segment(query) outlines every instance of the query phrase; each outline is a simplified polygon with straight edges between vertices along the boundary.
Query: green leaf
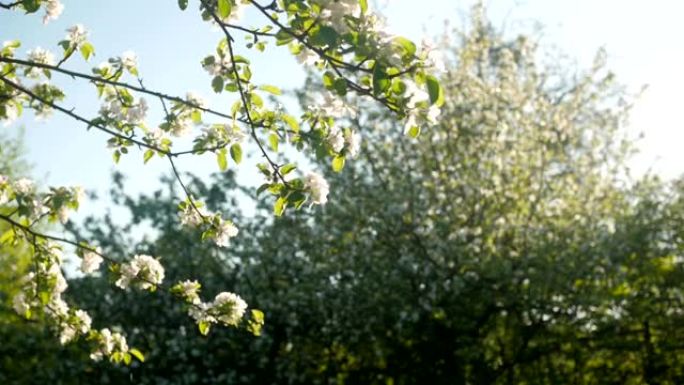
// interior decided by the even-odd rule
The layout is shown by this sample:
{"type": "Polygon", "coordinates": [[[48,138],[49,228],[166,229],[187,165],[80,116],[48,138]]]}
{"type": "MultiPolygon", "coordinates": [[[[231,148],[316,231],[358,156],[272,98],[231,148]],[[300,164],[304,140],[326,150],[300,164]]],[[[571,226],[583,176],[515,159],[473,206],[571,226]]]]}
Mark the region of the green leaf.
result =
{"type": "Polygon", "coordinates": [[[216,76],[212,81],[212,86],[213,90],[217,93],[219,93],[222,91],[224,82],[223,78],[220,76],[216,76]]]}
{"type": "Polygon", "coordinates": [[[343,78],[337,78],[334,82],[334,88],[338,95],[343,96],[347,95],[347,80],[343,78]]]}
{"type": "Polygon", "coordinates": [[[230,151],[231,157],[235,162],[237,164],[241,163],[242,157],[242,150],[240,144],[236,143],[230,147],[230,151]]]}
{"type": "Polygon", "coordinates": [[[279,45],[284,45],[290,43],[294,38],[290,33],[285,30],[281,29],[276,34],[276,45],[281,46],[279,45]]]}
{"type": "Polygon", "coordinates": [[[281,118],[289,127],[295,132],[299,132],[300,128],[298,121],[292,116],[287,114],[283,114],[281,118]]]}
{"type": "Polygon", "coordinates": [[[343,156],[337,156],[333,158],[332,165],[333,171],[338,172],[342,171],[344,167],[345,163],[345,157],[343,156]]]}
{"type": "Polygon", "coordinates": [[[251,332],[255,336],[260,336],[262,327],[264,323],[264,315],[262,311],[255,309],[251,310],[251,319],[248,320],[247,330],[251,332]]]}
{"type": "Polygon", "coordinates": [[[181,10],[186,10],[188,5],[188,0],[178,0],[178,5],[181,10]]]}
{"type": "Polygon", "coordinates": [[[22,0],[22,4],[27,13],[33,13],[37,11],[40,7],[40,2],[37,0],[22,0]]]}
{"type": "Polygon", "coordinates": [[[224,171],[228,168],[228,164],[226,151],[225,149],[221,149],[216,155],[217,155],[217,161],[220,171],[224,171]]]}
{"type": "Polygon", "coordinates": [[[121,154],[121,153],[117,150],[113,152],[113,158],[114,162],[118,164],[119,160],[120,160],[121,154]]]}
{"type": "Polygon", "coordinates": [[[219,16],[221,19],[225,19],[229,17],[230,16],[232,4],[231,4],[230,0],[218,0],[218,12],[219,16]]]}
{"type": "Polygon", "coordinates": [[[135,348],[133,348],[129,350],[130,354],[131,354],[141,362],[145,362],[145,358],[143,354],[137,349],[135,348]]]}
{"type": "Polygon", "coordinates": [[[431,104],[433,104],[439,107],[444,104],[444,97],[443,90],[438,80],[432,75],[428,75],[426,78],[426,83],[428,90],[429,95],[431,104]]]}
{"type": "Polygon", "coordinates": [[[280,171],[281,175],[285,175],[296,169],[296,166],[293,164],[286,164],[280,168],[280,171]]]}
{"type": "Polygon", "coordinates": [[[4,244],[9,242],[9,241],[14,239],[15,235],[14,230],[13,228],[10,228],[4,232],[0,238],[0,244],[4,244]]]}
{"type": "Polygon", "coordinates": [[[420,132],[420,127],[416,126],[412,126],[408,131],[408,135],[413,138],[417,138],[419,136],[420,132]]]}
{"type": "Polygon", "coordinates": [[[334,86],[335,79],[335,75],[331,72],[330,71],[326,71],[323,75],[323,79],[322,77],[324,87],[327,89],[332,89],[334,86]]]}
{"type": "Polygon", "coordinates": [[[268,140],[269,140],[269,144],[271,148],[274,152],[277,152],[278,150],[279,139],[277,135],[272,133],[271,135],[270,133],[268,140]]]}
{"type": "Polygon", "coordinates": [[[132,358],[131,354],[128,353],[124,353],[123,356],[123,360],[126,365],[130,365],[131,363],[132,358]]]}
{"type": "Polygon", "coordinates": [[[144,154],[144,162],[145,164],[153,157],[155,153],[154,150],[148,149],[144,154]]]}
{"type": "Polygon", "coordinates": [[[282,197],[279,197],[276,201],[274,205],[274,213],[277,217],[282,216],[286,206],[286,199],[282,197]]]}
{"type": "Polygon", "coordinates": [[[264,183],[266,184],[263,184],[257,189],[256,194],[258,196],[264,191],[270,187],[270,184],[268,183],[264,183]]]}
{"type": "Polygon", "coordinates": [[[366,13],[368,9],[368,5],[367,0],[359,0],[359,4],[361,8],[362,13],[364,14],[366,13]]]}
{"type": "Polygon", "coordinates": [[[198,328],[201,334],[205,336],[208,335],[211,326],[209,322],[204,321],[200,321],[198,324],[198,328]]]}
{"type": "Polygon", "coordinates": [[[390,79],[387,75],[385,67],[376,63],[373,70],[373,91],[376,96],[381,94],[386,91],[389,87],[391,83],[390,79]]]}
{"type": "Polygon", "coordinates": [[[268,92],[274,95],[281,95],[282,93],[280,89],[278,87],[270,85],[263,85],[258,88],[264,91],[268,92]]]}
{"type": "Polygon", "coordinates": [[[410,40],[406,38],[402,37],[396,37],[393,39],[393,43],[397,46],[402,48],[404,52],[402,56],[414,56],[416,51],[416,45],[410,40]]]}
{"type": "Polygon", "coordinates": [[[93,45],[87,42],[86,42],[81,45],[80,49],[79,49],[81,54],[86,61],[88,61],[90,57],[94,54],[94,49],[93,45]]]}
{"type": "Polygon", "coordinates": [[[338,38],[338,34],[334,28],[324,25],[311,37],[311,42],[316,45],[326,45],[330,47],[335,46],[338,38]]]}

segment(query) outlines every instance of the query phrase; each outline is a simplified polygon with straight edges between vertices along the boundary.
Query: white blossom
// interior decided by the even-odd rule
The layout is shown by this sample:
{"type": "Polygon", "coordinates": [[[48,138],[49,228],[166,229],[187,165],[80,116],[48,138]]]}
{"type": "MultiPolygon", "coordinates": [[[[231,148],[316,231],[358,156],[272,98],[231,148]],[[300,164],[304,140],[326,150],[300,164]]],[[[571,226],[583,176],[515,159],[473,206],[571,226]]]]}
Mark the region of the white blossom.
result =
{"type": "Polygon", "coordinates": [[[319,56],[313,51],[307,48],[302,47],[300,51],[296,56],[298,63],[303,65],[310,66],[314,65],[319,59],[319,56]]]}
{"type": "Polygon", "coordinates": [[[123,68],[127,69],[128,70],[135,69],[137,66],[137,58],[136,54],[132,51],[125,51],[121,56],[121,61],[123,68]]]}
{"type": "Polygon", "coordinates": [[[165,133],[162,129],[158,127],[148,129],[145,133],[145,138],[148,143],[152,146],[157,147],[157,148],[162,147],[164,139],[166,139],[165,133]]]}
{"type": "Polygon", "coordinates": [[[122,265],[119,279],[114,283],[119,287],[126,290],[132,283],[142,289],[150,289],[161,283],[164,277],[164,269],[157,259],[147,255],[135,255],[131,261],[122,265]]]}
{"type": "Polygon", "coordinates": [[[305,188],[310,191],[312,200],[312,204],[324,205],[327,201],[327,196],[329,192],[329,186],[326,180],[320,174],[313,172],[310,173],[305,176],[305,188]]]}
{"type": "Polygon", "coordinates": [[[27,195],[31,194],[34,190],[34,185],[33,181],[27,178],[21,178],[17,180],[11,185],[16,194],[17,193],[23,195],[27,195]]]}
{"type": "Polygon", "coordinates": [[[216,323],[216,318],[212,315],[209,312],[211,308],[211,304],[204,303],[200,302],[192,305],[188,310],[188,315],[194,319],[198,323],[205,322],[216,323]]]}
{"type": "Polygon", "coordinates": [[[69,209],[65,206],[61,206],[57,211],[57,216],[60,222],[60,223],[64,224],[68,221],[69,215],[69,209]]]}
{"type": "Polygon", "coordinates": [[[223,66],[230,67],[231,63],[229,58],[221,58],[213,54],[213,60],[209,63],[203,63],[203,69],[212,76],[217,76],[222,74],[223,66]]]}
{"type": "Polygon", "coordinates": [[[128,346],[125,338],[119,333],[112,333],[109,329],[105,328],[98,333],[98,347],[90,356],[91,360],[100,361],[103,357],[112,355],[114,353],[126,353],[128,350],[128,346]]]}
{"type": "Polygon", "coordinates": [[[199,291],[201,286],[198,281],[194,280],[192,281],[187,280],[180,282],[174,286],[179,292],[179,293],[185,300],[194,304],[198,304],[201,302],[199,296],[199,291]]]}
{"type": "Polygon", "coordinates": [[[57,263],[53,263],[48,270],[47,274],[50,280],[54,280],[54,285],[52,288],[53,294],[60,294],[64,292],[68,287],[67,281],[66,280],[62,273],[61,266],[57,263]]]}
{"type": "Polygon", "coordinates": [[[74,314],[76,319],[79,330],[81,334],[85,334],[89,332],[91,327],[92,322],[91,318],[87,312],[79,309],[80,310],[76,310],[74,314]]]}
{"type": "Polygon", "coordinates": [[[180,218],[182,225],[194,227],[199,225],[203,223],[203,217],[211,216],[212,214],[207,211],[201,207],[197,207],[197,209],[191,204],[187,204],[181,213],[180,218]]]}
{"type": "Polygon", "coordinates": [[[45,14],[43,18],[43,24],[47,24],[50,20],[56,20],[60,16],[64,9],[64,5],[58,0],[47,0],[45,7],[45,14]]]}
{"type": "Polygon", "coordinates": [[[230,238],[236,237],[238,233],[238,229],[231,221],[223,221],[219,226],[216,233],[214,240],[215,244],[220,247],[228,247],[230,238]]]}
{"type": "Polygon", "coordinates": [[[318,108],[314,107],[314,112],[319,111],[325,116],[336,118],[342,118],[349,115],[353,115],[355,111],[350,106],[346,104],[344,100],[335,96],[328,92],[323,95],[323,101],[318,108]]]}
{"type": "Polygon", "coordinates": [[[149,106],[144,98],[140,98],[136,104],[128,108],[126,118],[129,123],[134,124],[139,124],[143,122],[146,116],[149,106]]]}
{"type": "Polygon", "coordinates": [[[217,321],[230,326],[236,326],[242,318],[247,308],[247,303],[239,296],[233,293],[223,292],[216,296],[212,304],[212,313],[215,314],[217,321]]]}
{"type": "Polygon", "coordinates": [[[85,334],[89,332],[91,328],[92,320],[88,313],[79,309],[74,312],[73,317],[69,319],[70,322],[61,323],[60,338],[60,343],[65,344],[71,341],[79,334],[85,334]]]}
{"type": "Polygon", "coordinates": [[[417,86],[416,82],[405,80],[406,89],[404,95],[408,98],[407,105],[408,108],[416,108],[417,104],[428,101],[429,99],[429,95],[425,89],[417,86]]]}
{"type": "Polygon", "coordinates": [[[69,311],[69,307],[67,303],[61,298],[61,295],[57,294],[52,297],[46,307],[46,312],[48,315],[57,319],[67,317],[69,311]]]}
{"type": "MultiPolygon", "coordinates": [[[[29,61],[36,63],[47,65],[54,65],[54,55],[48,50],[44,49],[40,47],[37,47],[32,50],[28,52],[27,57],[29,61]]],[[[37,78],[43,70],[37,67],[31,67],[27,73],[27,76],[33,78],[37,78]]]]}
{"type": "Polygon", "coordinates": [[[192,132],[192,120],[178,117],[170,123],[170,131],[173,136],[178,137],[182,137],[187,135],[192,132]]]}
{"type": "Polygon", "coordinates": [[[356,17],[359,16],[361,9],[358,0],[318,0],[317,2],[323,9],[320,15],[321,19],[340,33],[344,33],[349,31],[349,28],[346,23],[345,16],[352,16],[356,17]]]}
{"type": "Polygon", "coordinates": [[[103,258],[99,254],[101,253],[101,249],[99,247],[94,251],[88,250],[84,251],[81,263],[81,271],[85,274],[89,274],[94,272],[98,270],[100,265],[103,261],[103,258]]]}
{"type": "Polygon", "coordinates": [[[423,51],[425,52],[426,58],[424,63],[426,67],[436,73],[442,73],[446,72],[446,64],[444,54],[441,50],[436,48],[432,42],[426,39],[422,40],[423,51]]]}
{"type": "Polygon", "coordinates": [[[30,304],[27,300],[25,292],[20,292],[13,297],[13,308],[19,315],[24,316],[26,312],[30,310],[30,304]]]}
{"type": "Polygon", "coordinates": [[[207,104],[206,100],[198,94],[193,92],[187,92],[186,95],[186,100],[190,103],[196,106],[203,108],[205,108],[207,104]]]}
{"type": "Polygon", "coordinates": [[[330,145],[334,152],[339,153],[343,148],[345,143],[345,139],[343,134],[339,128],[333,126],[330,129],[328,135],[326,139],[327,143],[330,145]]]}
{"type": "Polygon", "coordinates": [[[67,34],[66,39],[73,45],[77,47],[84,43],[86,41],[88,33],[82,24],[76,24],[66,30],[67,34]]]}
{"type": "Polygon", "coordinates": [[[5,121],[3,125],[4,127],[8,127],[10,125],[18,118],[19,114],[19,109],[18,109],[16,104],[14,103],[7,103],[4,105],[5,109],[5,115],[4,117],[0,117],[0,120],[4,120],[5,121]]]}
{"type": "Polygon", "coordinates": [[[355,130],[350,130],[345,133],[345,142],[347,150],[348,155],[353,158],[357,157],[360,150],[361,136],[355,130]]]}
{"type": "Polygon", "coordinates": [[[112,72],[112,66],[110,62],[106,61],[104,62],[102,62],[96,67],[99,72],[102,73],[107,74],[111,74],[112,72]]]}

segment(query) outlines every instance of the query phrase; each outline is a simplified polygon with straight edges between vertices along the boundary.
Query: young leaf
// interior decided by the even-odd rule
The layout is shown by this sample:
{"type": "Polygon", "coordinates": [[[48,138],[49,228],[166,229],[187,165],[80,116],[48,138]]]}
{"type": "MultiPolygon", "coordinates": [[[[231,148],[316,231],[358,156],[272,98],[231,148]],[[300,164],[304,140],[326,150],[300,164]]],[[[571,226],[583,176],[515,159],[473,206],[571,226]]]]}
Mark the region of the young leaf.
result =
{"type": "Polygon", "coordinates": [[[386,70],[383,66],[376,63],[373,70],[373,91],[375,95],[379,95],[386,91],[390,84],[391,83],[389,78],[387,75],[386,70]]]}
{"type": "Polygon", "coordinates": [[[430,102],[438,107],[444,104],[444,97],[443,90],[438,80],[432,75],[428,75],[426,78],[426,82],[430,99],[430,102]]]}
{"type": "Polygon", "coordinates": [[[241,147],[237,142],[230,147],[230,151],[231,157],[235,162],[237,164],[241,163],[242,157],[242,151],[241,147]]]}
{"type": "Polygon", "coordinates": [[[420,132],[420,128],[417,126],[412,126],[408,131],[408,135],[413,138],[417,138],[419,136],[420,132]]]}
{"type": "Polygon", "coordinates": [[[94,54],[94,49],[93,45],[87,42],[86,42],[81,45],[80,49],[79,49],[81,54],[86,61],[88,61],[90,57],[94,54]]]}
{"type": "Polygon", "coordinates": [[[263,85],[258,88],[264,91],[268,92],[274,95],[281,95],[282,93],[280,89],[278,87],[270,85],[263,85]]]}
{"type": "Polygon", "coordinates": [[[345,157],[343,156],[337,156],[332,160],[332,165],[333,171],[338,172],[342,171],[344,167],[345,163],[345,157]]]}
{"type": "Polygon", "coordinates": [[[282,114],[282,119],[285,123],[289,125],[291,129],[295,132],[299,132],[300,127],[298,121],[293,116],[285,114],[282,114]]]}
{"type": "Polygon", "coordinates": [[[367,0],[359,0],[359,4],[361,9],[361,11],[364,15],[366,13],[368,9],[368,5],[367,0]]]}
{"type": "Polygon", "coordinates": [[[278,150],[279,139],[277,135],[272,133],[271,135],[270,133],[268,140],[269,140],[269,144],[271,148],[274,152],[277,152],[278,150]]]}
{"type": "Polygon", "coordinates": [[[216,76],[212,81],[212,86],[213,90],[217,93],[219,93],[222,91],[224,82],[222,77],[220,76],[216,76]]]}
{"type": "Polygon", "coordinates": [[[231,4],[230,0],[218,0],[218,12],[219,16],[221,19],[225,19],[229,17],[231,12],[231,4]]]}
{"type": "Polygon", "coordinates": [[[286,203],[286,199],[282,197],[279,197],[276,201],[274,205],[274,214],[277,216],[282,216],[283,213],[285,209],[286,203]]]}
{"type": "Polygon", "coordinates": [[[221,149],[216,155],[217,155],[217,161],[219,168],[221,171],[225,171],[228,167],[228,163],[225,149],[221,149]]]}
{"type": "Polygon", "coordinates": [[[144,163],[146,164],[154,155],[154,150],[148,149],[144,154],[144,163]]]}
{"type": "Polygon", "coordinates": [[[140,362],[144,362],[145,361],[145,357],[144,356],[138,349],[134,348],[133,348],[129,350],[130,354],[137,358],[140,362]]]}
{"type": "Polygon", "coordinates": [[[280,171],[281,175],[285,175],[296,169],[296,166],[293,164],[286,164],[280,168],[280,171]]]}
{"type": "Polygon", "coordinates": [[[202,321],[198,323],[198,328],[201,334],[205,336],[208,335],[210,328],[210,323],[205,321],[202,321]]]}

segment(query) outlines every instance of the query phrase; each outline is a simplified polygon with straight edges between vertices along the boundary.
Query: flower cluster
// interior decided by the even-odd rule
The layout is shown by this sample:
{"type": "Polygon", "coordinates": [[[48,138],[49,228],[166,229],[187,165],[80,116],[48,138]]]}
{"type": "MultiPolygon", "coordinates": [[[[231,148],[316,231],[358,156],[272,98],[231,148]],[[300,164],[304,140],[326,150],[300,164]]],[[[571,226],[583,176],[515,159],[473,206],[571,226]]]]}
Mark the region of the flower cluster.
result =
{"type": "MultiPolygon", "coordinates": [[[[52,65],[54,64],[54,55],[48,50],[44,49],[40,47],[37,47],[32,50],[28,52],[27,57],[29,61],[34,62],[39,64],[52,65]]],[[[38,67],[28,67],[25,71],[25,76],[32,78],[37,78],[44,74],[44,70],[38,67]]]]}
{"type": "Polygon", "coordinates": [[[84,43],[85,43],[87,39],[88,33],[85,28],[82,24],[77,24],[65,30],[67,31],[66,39],[73,47],[78,47],[84,43]]]}
{"type": "Polygon", "coordinates": [[[129,350],[126,339],[124,336],[117,332],[112,333],[107,327],[97,332],[94,332],[92,338],[96,343],[97,349],[91,353],[90,358],[96,361],[100,361],[104,357],[110,357],[111,360],[117,362],[125,358],[126,354],[128,354],[129,350]]]}
{"type": "Polygon", "coordinates": [[[35,270],[27,274],[22,280],[22,290],[13,297],[13,308],[20,315],[26,318],[32,318],[35,311],[46,315],[51,324],[55,327],[59,334],[60,343],[65,344],[81,335],[85,335],[90,331],[91,323],[91,317],[83,310],[71,308],[61,296],[68,287],[67,282],[62,272],[61,265],[63,261],[61,248],[48,242],[40,244],[36,243],[35,270]]]}
{"type": "Polygon", "coordinates": [[[60,16],[64,9],[64,5],[58,0],[47,0],[45,7],[45,14],[43,18],[43,23],[46,24],[52,20],[56,20],[60,16]]]}
{"type": "Polygon", "coordinates": [[[161,284],[165,274],[164,269],[159,260],[147,255],[135,255],[131,261],[121,265],[119,273],[120,275],[115,284],[122,289],[126,289],[131,285],[144,290],[152,290],[156,289],[157,285],[161,284]]]}
{"type": "Polygon", "coordinates": [[[305,189],[309,191],[311,195],[312,204],[323,205],[327,202],[327,196],[329,192],[329,186],[327,182],[323,177],[324,176],[314,172],[310,172],[305,177],[305,189]]]}
{"type": "Polygon", "coordinates": [[[202,239],[212,239],[216,245],[220,247],[227,247],[231,238],[236,237],[239,231],[237,227],[230,221],[223,219],[220,213],[213,213],[205,209],[203,203],[189,199],[179,204],[181,225],[203,229],[202,239]]]}
{"type": "MultiPolygon", "coordinates": [[[[212,302],[203,302],[198,294],[202,286],[196,281],[187,280],[179,282],[171,288],[171,292],[179,297],[189,305],[188,310],[188,315],[196,321],[202,334],[207,335],[212,324],[221,324],[225,326],[237,327],[244,318],[248,305],[239,295],[228,292],[222,292],[216,295],[212,302]]],[[[247,328],[251,330],[252,319],[247,328]]],[[[263,314],[259,322],[263,325],[263,314]]],[[[259,331],[252,330],[255,334],[259,331]]]]}
{"type": "Polygon", "coordinates": [[[359,17],[361,13],[361,8],[358,0],[315,0],[311,2],[318,4],[321,8],[320,16],[321,21],[335,29],[337,32],[342,34],[351,31],[346,21],[347,17],[359,17]]]}
{"type": "Polygon", "coordinates": [[[33,182],[27,178],[22,178],[12,181],[7,177],[0,175],[0,205],[3,205],[12,203],[16,205],[16,214],[31,221],[36,221],[46,217],[53,221],[58,221],[65,223],[68,219],[70,212],[78,209],[84,197],[83,189],[79,187],[52,187],[48,193],[38,193],[33,182]]]}
{"type": "Polygon", "coordinates": [[[95,250],[91,250],[79,249],[82,258],[80,267],[81,271],[85,274],[91,274],[98,270],[100,266],[103,261],[101,254],[101,250],[98,246],[95,250]]]}

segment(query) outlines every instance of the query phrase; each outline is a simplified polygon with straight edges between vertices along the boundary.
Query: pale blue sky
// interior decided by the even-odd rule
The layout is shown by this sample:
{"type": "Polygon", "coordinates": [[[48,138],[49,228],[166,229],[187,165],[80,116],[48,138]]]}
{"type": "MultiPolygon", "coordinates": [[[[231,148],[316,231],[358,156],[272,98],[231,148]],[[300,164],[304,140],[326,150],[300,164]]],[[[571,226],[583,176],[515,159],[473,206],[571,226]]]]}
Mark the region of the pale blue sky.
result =
{"type": "MultiPolygon", "coordinates": [[[[635,170],[641,172],[650,167],[667,178],[679,175],[684,164],[684,151],[679,150],[684,138],[684,127],[678,114],[682,106],[684,56],[680,39],[684,34],[684,26],[679,19],[684,13],[684,2],[661,0],[639,1],[621,0],[492,0],[488,3],[488,13],[493,22],[513,32],[529,32],[536,21],[544,26],[542,44],[556,46],[567,55],[576,58],[579,66],[587,66],[598,48],[605,47],[609,55],[609,66],[618,74],[618,79],[635,91],[643,84],[651,85],[635,109],[629,130],[634,133],[643,130],[642,153],[633,163],[635,170]]],[[[227,110],[231,102],[224,97],[213,96],[206,73],[199,67],[199,60],[212,51],[221,35],[198,17],[194,0],[187,12],[178,11],[175,0],[62,0],[67,7],[60,18],[46,26],[41,25],[40,16],[25,16],[15,12],[0,11],[0,41],[19,38],[22,42],[21,54],[38,45],[58,52],[56,44],[63,36],[65,28],[80,22],[88,28],[97,53],[93,65],[127,50],[138,52],[141,73],[147,87],[180,95],[191,89],[209,97],[213,108],[227,110]]],[[[108,189],[112,155],[105,147],[106,136],[95,131],[86,133],[82,125],[56,113],[48,122],[38,123],[28,117],[19,123],[26,126],[27,157],[35,166],[35,174],[50,184],[79,184],[103,193],[108,189]]],[[[391,0],[384,7],[391,31],[418,40],[423,36],[441,33],[446,18],[453,25],[463,25],[473,1],[447,0],[391,0]]],[[[283,49],[272,49],[263,54],[253,51],[244,52],[251,58],[256,82],[274,84],[284,88],[297,87],[304,77],[292,58],[283,49]]],[[[140,153],[123,159],[117,168],[129,176],[129,185],[132,192],[155,188],[158,174],[168,172],[168,164],[159,158],[142,168],[140,153]]],[[[92,116],[99,107],[90,85],[61,78],[69,98],[64,104],[87,116],[92,116]]],[[[209,155],[201,159],[179,161],[181,169],[205,174],[216,170],[214,157],[209,155]]],[[[79,59],[71,60],[67,67],[87,72],[91,66],[79,59]]],[[[257,24],[261,21],[257,14],[248,14],[247,22],[257,24]]],[[[247,164],[241,167],[246,174],[254,174],[254,168],[247,164]]],[[[1,129],[12,132],[20,125],[16,125],[1,129]]]]}

